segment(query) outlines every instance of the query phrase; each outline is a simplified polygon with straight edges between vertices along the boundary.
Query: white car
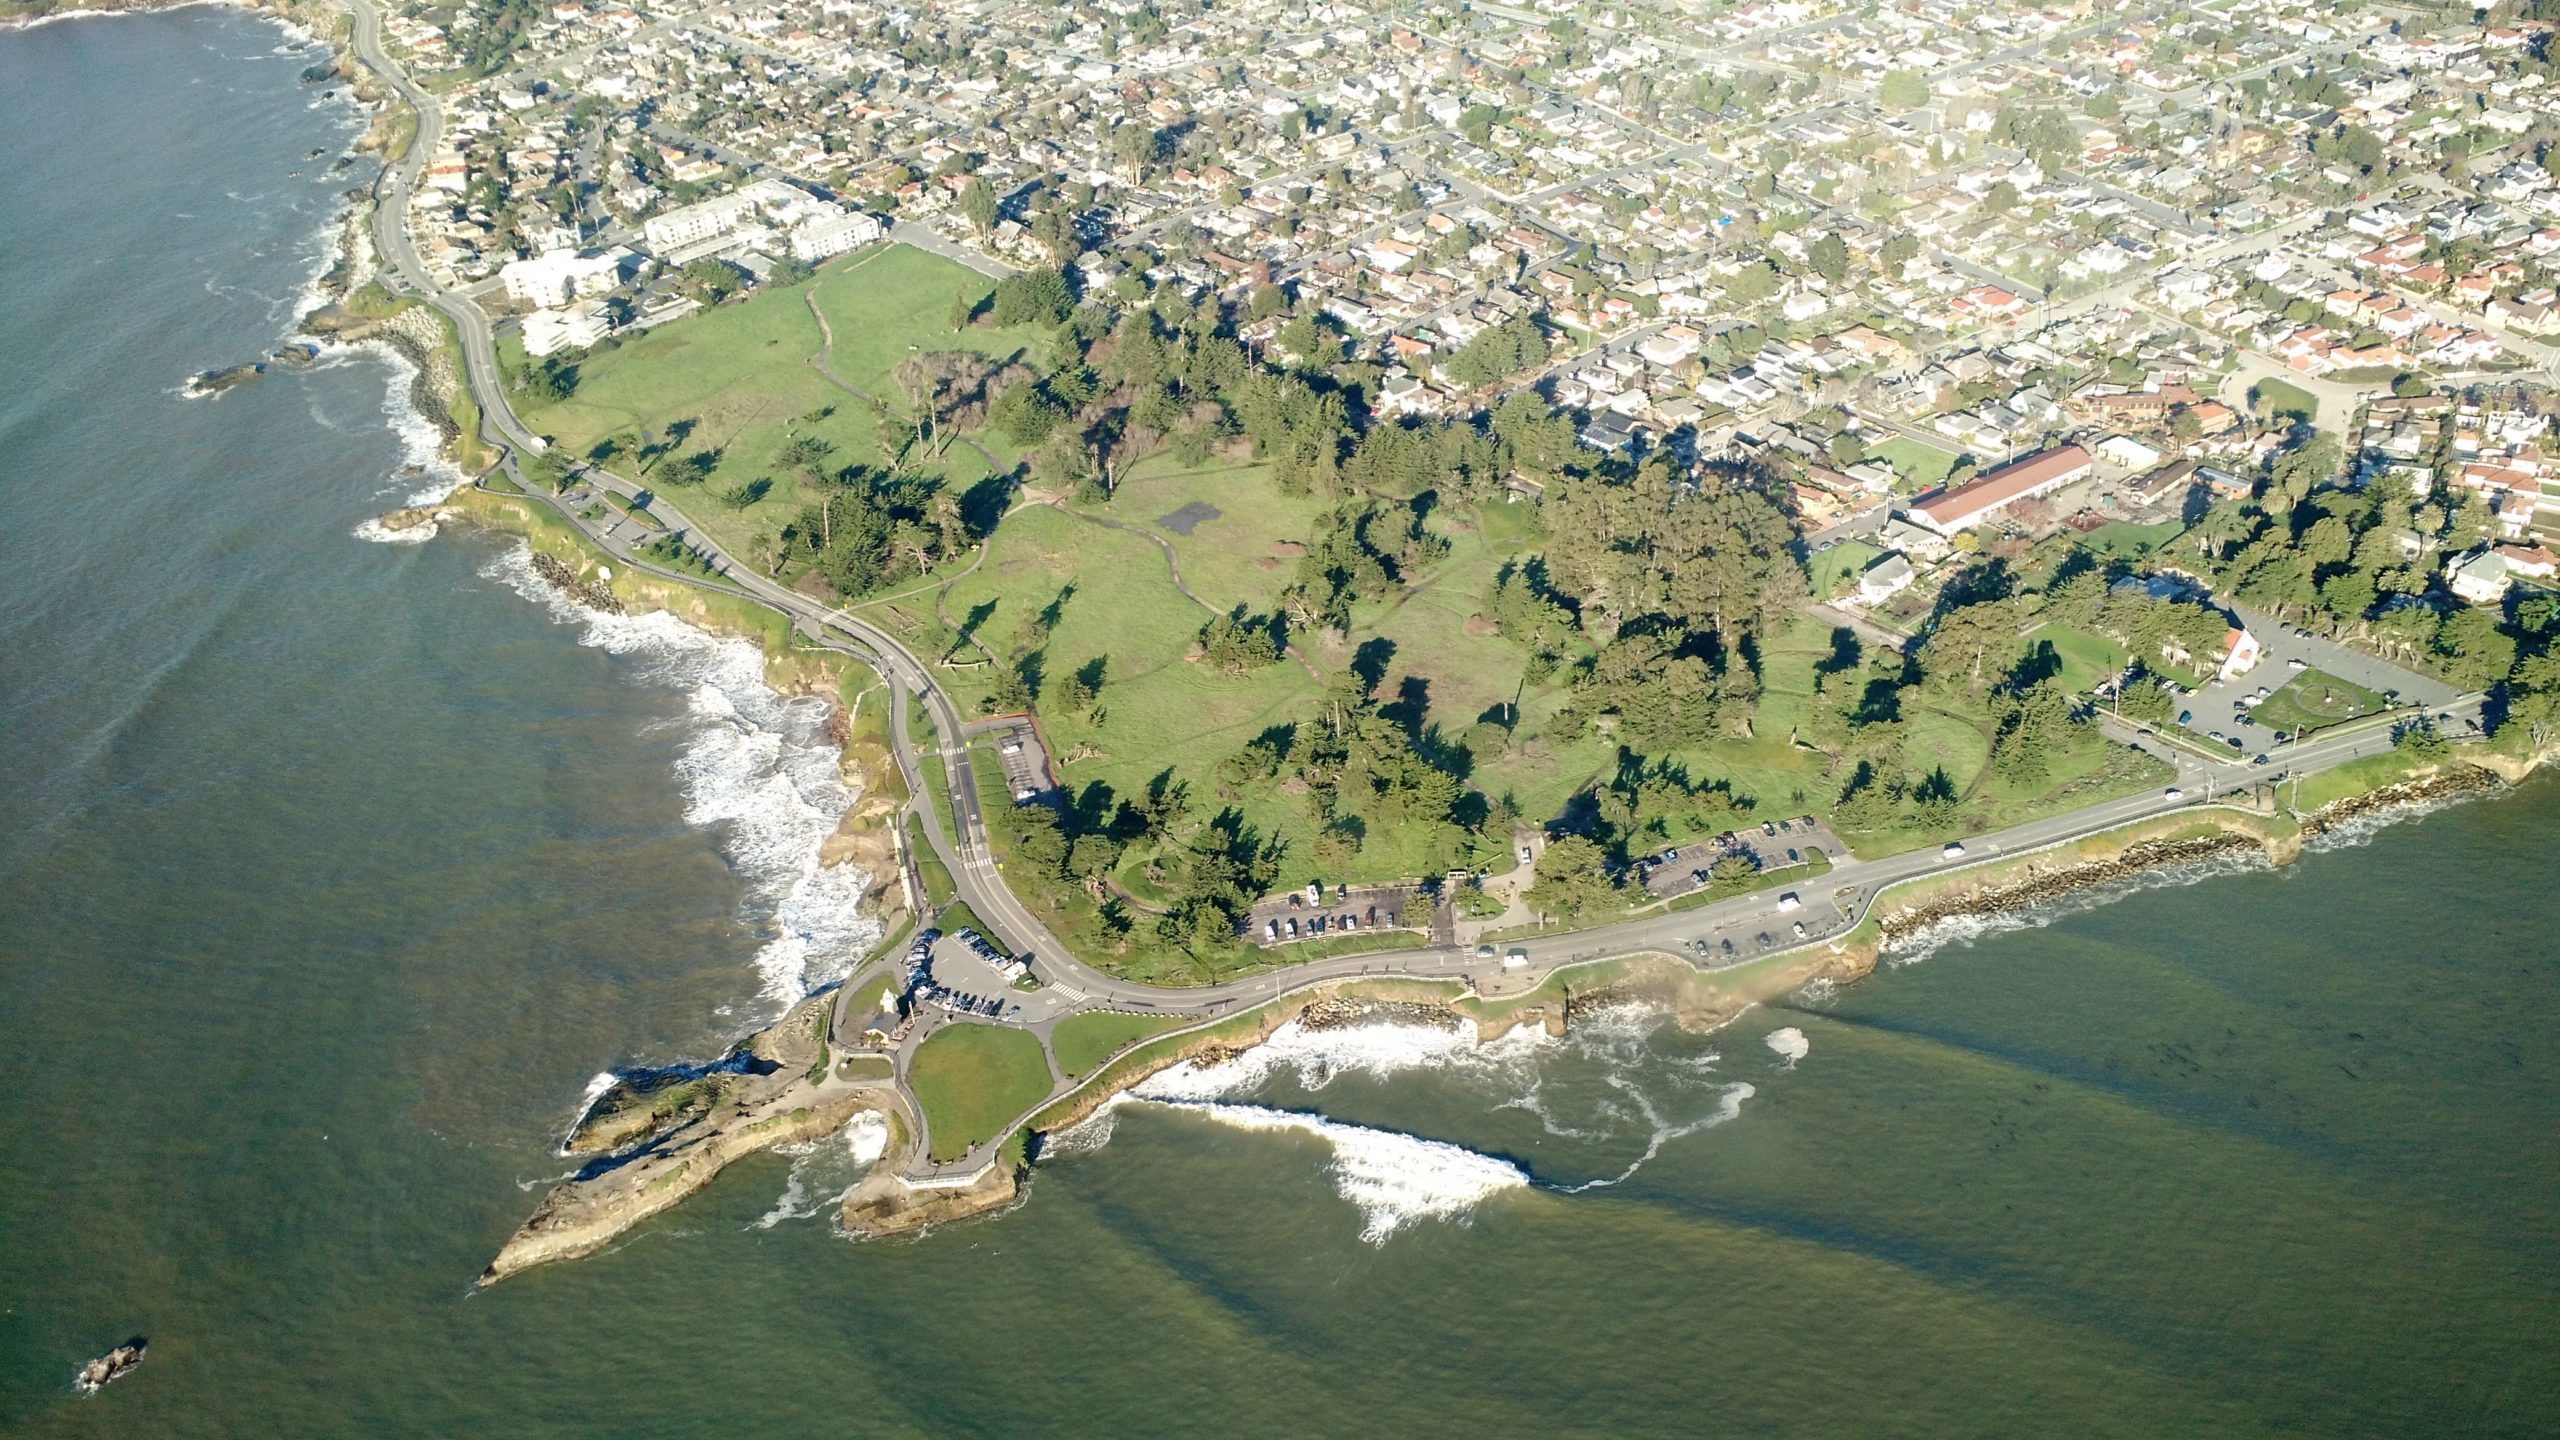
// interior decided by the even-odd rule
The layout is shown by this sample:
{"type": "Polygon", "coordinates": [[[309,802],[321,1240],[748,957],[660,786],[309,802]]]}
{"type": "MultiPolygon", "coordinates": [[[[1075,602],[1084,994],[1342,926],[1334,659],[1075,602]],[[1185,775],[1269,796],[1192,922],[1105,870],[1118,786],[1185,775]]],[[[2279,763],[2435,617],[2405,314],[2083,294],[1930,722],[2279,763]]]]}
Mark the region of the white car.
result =
{"type": "Polygon", "coordinates": [[[2164,799],[2171,801],[2177,801],[2183,799],[2183,789],[2174,786],[2167,788],[2164,792],[2164,799]]]}
{"type": "Polygon", "coordinates": [[[1960,858],[1966,853],[1965,848],[1960,842],[1950,842],[1942,849],[1942,858],[1950,860],[1960,858]]]}
{"type": "Polygon", "coordinates": [[[1526,866],[1534,863],[1534,854],[1532,848],[1527,845],[1518,846],[1517,857],[1520,864],[1526,866]]]}

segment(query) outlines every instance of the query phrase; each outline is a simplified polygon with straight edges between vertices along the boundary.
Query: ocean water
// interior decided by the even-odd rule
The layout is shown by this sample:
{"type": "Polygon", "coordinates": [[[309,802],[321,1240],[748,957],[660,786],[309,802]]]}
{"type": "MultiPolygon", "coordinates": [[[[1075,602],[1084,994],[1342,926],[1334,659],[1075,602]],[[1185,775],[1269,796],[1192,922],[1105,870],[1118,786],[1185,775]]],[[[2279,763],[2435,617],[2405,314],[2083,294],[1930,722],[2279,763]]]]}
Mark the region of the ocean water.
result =
{"type": "Polygon", "coordinates": [[[1386,1027],[1301,1033],[1228,1065],[1169,1073],[1065,1139],[1013,1211],[911,1240],[857,1244],[834,1233],[829,1204],[885,1139],[865,1127],[750,1163],[605,1254],[474,1293],[470,1280],[562,1166],[552,1149],[592,1076],[612,1064],[709,1054],[837,965],[869,932],[809,860],[840,793],[801,708],[762,692],[734,651],[664,626],[606,627],[529,596],[502,539],[366,544],[361,521],[434,483],[399,424],[394,368],[357,354],[201,401],[176,394],[187,374],[271,349],[300,304],[338,188],[303,158],[347,143],[355,120],[294,79],[308,59],[247,15],[201,9],[0,34],[0,526],[0,1434],[37,1436],[1872,1435],[2544,1436],[2560,1431],[2551,1202],[2560,1171],[2560,900],[2547,881],[2560,786],[2444,811],[2271,872],[2235,869],[1920,951],[1867,983],[1771,1006],[1702,1037],[1637,1008],[1605,1013],[1560,1042],[1386,1027]],[[143,1369],[92,1400],[68,1390],[78,1362],[134,1332],[153,1341],[143,1369]]]}

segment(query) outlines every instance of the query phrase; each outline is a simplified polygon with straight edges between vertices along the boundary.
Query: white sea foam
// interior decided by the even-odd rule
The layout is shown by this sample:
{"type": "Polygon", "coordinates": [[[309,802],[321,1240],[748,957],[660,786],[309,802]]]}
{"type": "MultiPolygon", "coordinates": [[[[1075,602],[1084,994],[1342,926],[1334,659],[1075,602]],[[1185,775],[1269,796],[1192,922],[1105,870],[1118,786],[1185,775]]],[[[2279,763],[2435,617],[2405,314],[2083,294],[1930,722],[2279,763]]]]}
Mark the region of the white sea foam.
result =
{"type": "Polygon", "coordinates": [[[1284,1076],[1312,1093],[1349,1074],[1376,1080],[1420,1070],[1455,1075],[1488,1094],[1488,1111],[1519,1110],[1535,1117],[1546,1134],[1582,1146],[1608,1146],[1642,1134],[1642,1150],[1613,1175],[1550,1187],[1568,1194],[1623,1183],[1675,1140],[1732,1120],[1754,1089],[1716,1076],[1717,1054],[1665,1046],[1657,1038],[1669,1016],[1659,1007],[1630,1003],[1578,1014],[1567,1038],[1556,1042],[1536,1028],[1520,1027],[1489,1044],[1477,1045],[1467,1025],[1429,1026],[1390,1022],[1310,1029],[1294,1023],[1279,1028],[1265,1044],[1216,1064],[1185,1063],[1158,1074],[1048,1141],[1047,1155],[1085,1154],[1108,1144],[1123,1103],[1175,1107],[1245,1129],[1291,1129],[1318,1135],[1334,1147],[1337,1187],[1364,1212],[1364,1238],[1379,1241],[1410,1220],[1462,1214],[1486,1194],[1532,1181],[1518,1166],[1447,1143],[1239,1101],[1284,1076]]]}
{"type": "Polygon", "coordinates": [[[777,1012],[820,986],[843,979],[879,935],[879,923],[858,904],[869,877],[856,866],[821,866],[820,850],[856,797],[840,776],[838,752],[821,733],[830,708],[822,699],[782,696],[764,684],[761,653],[745,641],[715,637],[662,612],[633,617],[604,615],[571,602],[533,572],[530,548],[518,545],[483,571],[580,629],[580,643],[637,660],[646,682],[683,690],[688,698],[687,739],[677,763],[690,824],[722,826],[724,851],[748,886],[747,919],[766,938],[755,959],[763,994],[777,1012]]]}
{"type": "Polygon", "coordinates": [[[1795,1027],[1782,1027],[1767,1034],[1764,1038],[1765,1045],[1783,1061],[1786,1068],[1791,1070],[1809,1053],[1810,1043],[1802,1030],[1795,1027]]]}
{"type": "Polygon", "coordinates": [[[1140,1098],[1169,1101],[1198,1101],[1227,1098],[1253,1092],[1276,1075],[1289,1074],[1307,1091],[1320,1090],[1341,1074],[1358,1074],[1378,1080],[1406,1070],[1493,1061],[1508,1057],[1541,1037],[1538,1032],[1523,1026],[1492,1046],[1477,1045],[1470,1027],[1457,1022],[1445,1027],[1400,1023],[1377,1023],[1309,1028],[1293,1021],[1278,1028],[1268,1040],[1229,1059],[1208,1065],[1187,1061],[1156,1074],[1136,1088],[1140,1098]]]}
{"type": "Polygon", "coordinates": [[[1244,1131],[1304,1133],[1322,1139],[1332,1150],[1330,1169],[1337,1191],[1362,1214],[1362,1239],[1375,1246],[1399,1230],[1426,1219],[1464,1219],[1480,1202],[1500,1192],[1527,1187],[1530,1178],[1515,1165],[1447,1143],[1336,1121],[1317,1115],[1219,1101],[1155,1101],[1244,1131]]]}
{"type": "Polygon", "coordinates": [[[442,432],[411,404],[410,394],[418,369],[403,353],[386,343],[371,340],[350,344],[328,344],[311,368],[327,368],[350,363],[381,363],[389,373],[381,413],[401,444],[403,464],[416,472],[406,478],[414,485],[402,501],[408,507],[441,503],[469,480],[467,476],[445,458],[442,432]]]}
{"type": "Polygon", "coordinates": [[[1609,1082],[1623,1091],[1652,1128],[1643,1152],[1617,1175],[1557,1187],[1562,1193],[1575,1194],[1622,1184],[1653,1160],[1669,1142],[1728,1122],[1739,1116],[1744,1102],[1757,1093],[1753,1085],[1736,1081],[1723,1087],[1715,1109],[1686,1121],[1669,1120],[1659,1111],[1653,1097],[1620,1075],[1612,1074],[1609,1082]]]}
{"type": "Polygon", "coordinates": [[[2494,792],[2475,791],[2435,797],[2406,804],[2388,806],[2366,811],[2338,823],[2307,839],[2303,847],[2306,852],[2327,852],[2369,844],[2384,831],[2402,823],[2415,821],[2494,792]]]}
{"type": "Polygon", "coordinates": [[[772,1208],[750,1225],[756,1229],[770,1229],[787,1221],[814,1217],[835,1209],[858,1181],[886,1152],[890,1131],[883,1116],[863,1111],[832,1135],[776,1149],[792,1161],[783,1192],[772,1208]]]}
{"type": "Polygon", "coordinates": [[[351,531],[354,538],[378,544],[421,544],[436,537],[440,528],[435,522],[427,521],[402,529],[393,529],[384,526],[378,518],[368,518],[351,531]]]}
{"type": "Polygon", "coordinates": [[[2253,846],[2230,849],[2196,860],[2151,869],[2010,910],[1993,913],[1950,916],[1888,942],[1882,951],[1885,962],[1896,966],[1917,963],[1953,946],[1968,946],[1988,936],[2047,926],[2062,918],[2083,913],[2145,891],[2189,885],[2220,877],[2262,872],[2273,868],[2263,851],[2253,846]]]}

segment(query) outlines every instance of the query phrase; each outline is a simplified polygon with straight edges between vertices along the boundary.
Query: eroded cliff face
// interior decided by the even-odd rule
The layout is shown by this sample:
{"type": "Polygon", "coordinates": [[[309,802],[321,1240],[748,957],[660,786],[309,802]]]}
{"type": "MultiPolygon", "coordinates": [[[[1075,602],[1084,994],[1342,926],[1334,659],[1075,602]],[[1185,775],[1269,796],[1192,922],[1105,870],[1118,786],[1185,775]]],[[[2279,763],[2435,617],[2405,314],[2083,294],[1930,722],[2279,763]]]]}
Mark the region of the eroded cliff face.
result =
{"type": "Polygon", "coordinates": [[[551,1190],[478,1278],[484,1286],[538,1265],[594,1253],[641,1221],[671,1207],[707,1184],[734,1161],[769,1148],[830,1134],[866,1111],[884,1114],[906,1134],[915,1131],[904,1093],[869,1071],[849,1073],[825,1038],[835,996],[829,992],[811,997],[727,1056],[697,1069],[656,1071],[624,1080],[599,1097],[564,1148],[571,1154],[596,1154],[599,1158],[551,1190]]]}

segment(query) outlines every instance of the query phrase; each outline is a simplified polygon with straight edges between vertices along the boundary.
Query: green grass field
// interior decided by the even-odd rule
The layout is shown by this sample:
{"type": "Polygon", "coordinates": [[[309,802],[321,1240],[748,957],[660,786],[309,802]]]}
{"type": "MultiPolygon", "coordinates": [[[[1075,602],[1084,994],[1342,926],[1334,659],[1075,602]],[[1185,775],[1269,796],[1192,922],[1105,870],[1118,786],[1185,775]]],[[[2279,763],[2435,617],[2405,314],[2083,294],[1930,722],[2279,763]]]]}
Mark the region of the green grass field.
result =
{"type": "Polygon", "coordinates": [[[2257,724],[2279,731],[2313,731],[2386,710],[2387,702],[2375,692],[2314,668],[2299,672],[2256,707],[2251,717],[2257,724]]]}
{"type": "Polygon", "coordinates": [[[2251,388],[2252,406],[2261,413],[2272,416],[2297,415],[2307,422],[2317,422],[2319,403],[2316,397],[2306,390],[2274,376],[2257,380],[2251,388]]]}
{"type": "Polygon", "coordinates": [[[1897,487],[1911,494],[1926,490],[1943,482],[1960,457],[1955,450],[1927,444],[1898,434],[1873,446],[1868,455],[1892,467],[1899,483],[1897,487]]]}
{"type": "MultiPolygon", "coordinates": [[[[512,397],[526,424],[582,456],[608,437],[631,434],[646,444],[682,440],[645,472],[629,455],[612,460],[613,469],[642,480],[675,473],[671,463],[696,452],[717,451],[719,462],[705,482],[667,486],[666,495],[732,553],[754,554],[756,538],[786,524],[814,495],[803,477],[776,468],[773,456],[794,436],[812,434],[834,445],[830,464],[888,463],[878,441],[882,412],[826,379],[815,363],[826,343],[811,302],[825,315],[835,341],[828,368],[904,418],[910,402],[892,376],[897,364],[919,351],[969,349],[995,356],[1045,355],[1046,337],[1031,329],[951,328],[947,322],[953,296],[985,297],[993,283],[955,263],[905,245],[871,247],[831,261],[804,285],[771,289],[599,347],[580,362],[576,392],[557,404],[522,393],[512,397]],[[738,507],[721,497],[758,479],[772,482],[760,499],[738,507]]],[[[966,444],[952,444],[935,456],[908,455],[902,463],[963,488],[988,474],[988,467],[966,444]]],[[[511,335],[500,342],[501,362],[511,370],[524,356],[511,335]]],[[[997,447],[999,464],[1011,464],[1011,453],[997,447]]]]}
{"type": "Polygon", "coordinates": [[[1088,1011],[1069,1016],[1056,1025],[1050,1044],[1059,1068],[1072,1078],[1089,1073],[1125,1046],[1189,1022],[1184,1017],[1135,1015],[1103,1011],[1088,1011]]]}
{"type": "Polygon", "coordinates": [[[2130,658],[2128,650],[2091,631],[2051,622],[2033,631],[2027,638],[2030,648],[2049,645],[2061,662],[2060,676],[2064,685],[2075,694],[2086,693],[2100,681],[2120,671],[2130,658]]]}
{"type": "Polygon", "coordinates": [[[1053,1081],[1038,1037],[1022,1030],[955,1022],[932,1035],[917,1050],[910,1065],[910,1080],[931,1134],[931,1158],[936,1161],[955,1160],[975,1146],[998,1137],[1004,1127],[1047,1095],[1053,1081]]]}
{"type": "Polygon", "coordinates": [[[2165,521],[2143,524],[2115,520],[2080,538],[2080,544],[2099,554],[2135,560],[2158,550],[2185,531],[2178,521],[2165,521]]]}
{"type": "Polygon", "coordinates": [[[924,893],[923,902],[929,914],[951,903],[956,895],[956,885],[948,868],[930,847],[919,816],[909,815],[906,825],[906,842],[920,878],[924,893]]]}

